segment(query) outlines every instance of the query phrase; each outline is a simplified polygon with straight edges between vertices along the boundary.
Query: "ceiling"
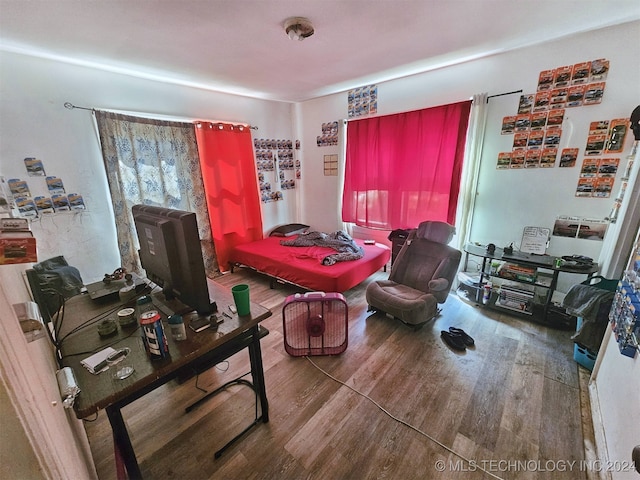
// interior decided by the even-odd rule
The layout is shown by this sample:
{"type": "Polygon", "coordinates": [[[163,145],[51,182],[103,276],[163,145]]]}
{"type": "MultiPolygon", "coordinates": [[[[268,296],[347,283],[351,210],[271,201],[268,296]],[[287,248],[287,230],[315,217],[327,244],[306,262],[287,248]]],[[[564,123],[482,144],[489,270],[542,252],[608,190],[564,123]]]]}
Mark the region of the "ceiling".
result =
{"type": "Polygon", "coordinates": [[[640,1],[636,0],[37,0],[0,0],[0,50],[57,59],[137,76],[265,99],[296,102],[491,55],[573,34],[640,19],[640,1]],[[292,15],[310,18],[316,33],[303,41],[290,40],[284,32],[284,20],[292,15]]]}

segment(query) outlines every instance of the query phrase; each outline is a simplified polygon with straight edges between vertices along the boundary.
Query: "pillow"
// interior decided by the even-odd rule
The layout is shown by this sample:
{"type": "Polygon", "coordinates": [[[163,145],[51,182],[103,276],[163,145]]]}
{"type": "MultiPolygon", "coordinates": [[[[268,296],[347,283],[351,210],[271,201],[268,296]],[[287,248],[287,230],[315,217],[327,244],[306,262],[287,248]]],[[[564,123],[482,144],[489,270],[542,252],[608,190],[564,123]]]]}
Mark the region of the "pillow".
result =
{"type": "Polygon", "coordinates": [[[292,223],[280,226],[271,231],[270,236],[288,237],[294,235],[306,232],[310,228],[308,225],[297,223],[292,223]]]}

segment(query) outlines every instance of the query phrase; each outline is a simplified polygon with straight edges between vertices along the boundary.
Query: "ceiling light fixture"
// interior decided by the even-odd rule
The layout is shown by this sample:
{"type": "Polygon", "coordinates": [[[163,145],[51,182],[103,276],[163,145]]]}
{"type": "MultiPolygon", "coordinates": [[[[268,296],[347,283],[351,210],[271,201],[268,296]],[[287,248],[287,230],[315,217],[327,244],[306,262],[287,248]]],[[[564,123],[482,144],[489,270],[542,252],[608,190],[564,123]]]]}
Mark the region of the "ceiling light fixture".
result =
{"type": "Polygon", "coordinates": [[[309,19],[302,17],[291,17],[285,20],[284,25],[285,32],[291,40],[296,40],[301,41],[306,38],[314,34],[314,28],[309,19]]]}

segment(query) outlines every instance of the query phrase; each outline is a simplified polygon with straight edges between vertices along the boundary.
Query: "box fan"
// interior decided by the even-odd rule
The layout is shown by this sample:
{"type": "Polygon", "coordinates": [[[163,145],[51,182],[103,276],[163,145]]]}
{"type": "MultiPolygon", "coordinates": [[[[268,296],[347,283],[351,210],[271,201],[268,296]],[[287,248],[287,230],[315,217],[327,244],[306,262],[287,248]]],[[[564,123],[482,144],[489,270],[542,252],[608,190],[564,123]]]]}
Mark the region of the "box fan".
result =
{"type": "Polygon", "coordinates": [[[348,338],[348,308],[344,297],[341,293],[308,292],[303,295],[299,293],[288,296],[285,300],[282,313],[285,350],[290,356],[336,355],[341,353],[347,348],[348,338]]]}

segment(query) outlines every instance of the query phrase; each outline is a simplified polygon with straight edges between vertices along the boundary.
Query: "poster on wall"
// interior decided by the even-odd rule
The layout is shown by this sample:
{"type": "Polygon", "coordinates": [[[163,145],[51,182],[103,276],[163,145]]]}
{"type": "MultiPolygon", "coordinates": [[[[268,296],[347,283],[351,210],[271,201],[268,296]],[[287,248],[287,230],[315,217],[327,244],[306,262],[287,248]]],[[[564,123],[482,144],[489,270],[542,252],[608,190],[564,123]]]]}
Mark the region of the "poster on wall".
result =
{"type": "Polygon", "coordinates": [[[578,148],[566,148],[562,150],[560,160],[559,167],[575,167],[579,150],[578,148]]]}
{"type": "Polygon", "coordinates": [[[620,119],[613,119],[611,122],[611,126],[606,143],[605,149],[607,153],[621,153],[622,151],[628,128],[629,120],[625,118],[620,119]]]}
{"type": "Polygon", "coordinates": [[[553,147],[548,148],[544,148],[541,153],[540,166],[543,168],[549,168],[554,167],[557,157],[557,148],[553,147]]]}
{"type": "Polygon", "coordinates": [[[504,117],[502,122],[501,133],[502,135],[514,133],[515,129],[516,116],[508,116],[504,117]]]}
{"type": "Polygon", "coordinates": [[[585,105],[592,105],[601,103],[604,92],[605,86],[605,82],[598,82],[596,83],[591,83],[586,86],[584,98],[583,103],[585,105]]]}
{"type": "Polygon", "coordinates": [[[571,85],[577,85],[587,83],[589,80],[591,68],[591,62],[582,62],[574,65],[572,71],[572,76],[571,85]]]}
{"type": "Polygon", "coordinates": [[[14,204],[14,200],[5,177],[0,175],[0,213],[10,212],[14,204]]]}
{"type": "Polygon", "coordinates": [[[34,199],[36,206],[38,214],[45,214],[54,213],[54,208],[52,200],[50,197],[38,196],[34,197],[34,199]]]}
{"type": "Polygon", "coordinates": [[[496,169],[506,169],[510,168],[511,159],[512,155],[512,152],[501,152],[498,154],[497,165],[496,169]]]}
{"type": "Polygon", "coordinates": [[[606,59],[596,59],[591,62],[590,77],[590,82],[597,82],[604,81],[607,77],[610,65],[610,62],[606,59]]]}
{"type": "Polygon", "coordinates": [[[517,114],[530,114],[532,111],[533,103],[535,98],[535,94],[527,94],[520,96],[517,114]]]}
{"type": "Polygon", "coordinates": [[[40,160],[32,157],[28,157],[24,159],[24,162],[28,176],[46,176],[43,162],[40,160]]]}
{"type": "Polygon", "coordinates": [[[71,210],[85,210],[86,206],[83,198],[81,194],[75,193],[70,193],[68,196],[69,205],[71,210]]]}
{"type": "Polygon", "coordinates": [[[569,86],[566,107],[578,107],[583,105],[584,97],[586,89],[585,85],[575,85],[570,87],[569,86]]]}
{"type": "Polygon", "coordinates": [[[350,90],[348,91],[348,118],[352,118],[377,113],[377,85],[371,85],[350,90]]]}
{"type": "Polygon", "coordinates": [[[572,216],[558,216],[555,222],[552,235],[555,236],[579,239],[596,240],[603,241],[608,225],[607,220],[572,216]]]}
{"type": "Polygon", "coordinates": [[[51,195],[59,195],[65,193],[64,185],[62,181],[59,177],[55,176],[47,176],[46,181],[47,187],[51,195]]]}
{"type": "Polygon", "coordinates": [[[19,179],[8,179],[8,185],[9,189],[14,198],[20,197],[25,198],[23,197],[30,198],[31,196],[30,190],[26,181],[19,179]]]}
{"type": "Polygon", "coordinates": [[[545,70],[540,72],[538,82],[537,90],[540,91],[550,90],[553,86],[554,74],[554,70],[545,70]]]}

